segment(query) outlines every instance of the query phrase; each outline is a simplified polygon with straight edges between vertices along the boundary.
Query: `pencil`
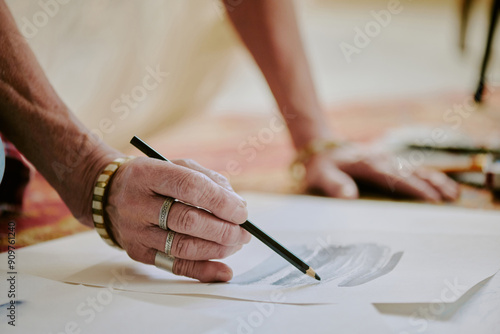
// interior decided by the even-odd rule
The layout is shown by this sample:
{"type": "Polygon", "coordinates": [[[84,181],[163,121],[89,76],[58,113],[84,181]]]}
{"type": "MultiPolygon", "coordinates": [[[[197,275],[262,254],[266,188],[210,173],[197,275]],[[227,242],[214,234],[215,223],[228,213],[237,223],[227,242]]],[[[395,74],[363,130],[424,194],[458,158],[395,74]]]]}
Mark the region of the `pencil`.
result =
{"type": "MultiPolygon", "coordinates": [[[[317,273],[308,265],[270,236],[265,233],[247,219],[245,222],[240,225],[243,228],[262,242],[303,273],[318,280],[321,280],[317,273]]],[[[159,153],[138,137],[135,136],[131,139],[130,143],[149,157],[170,162],[169,160],[164,157],[159,153]]]]}
{"type": "Polygon", "coordinates": [[[430,145],[410,144],[407,148],[418,150],[440,151],[445,152],[451,153],[468,155],[481,154],[500,154],[500,149],[477,146],[438,146],[430,145]]]}

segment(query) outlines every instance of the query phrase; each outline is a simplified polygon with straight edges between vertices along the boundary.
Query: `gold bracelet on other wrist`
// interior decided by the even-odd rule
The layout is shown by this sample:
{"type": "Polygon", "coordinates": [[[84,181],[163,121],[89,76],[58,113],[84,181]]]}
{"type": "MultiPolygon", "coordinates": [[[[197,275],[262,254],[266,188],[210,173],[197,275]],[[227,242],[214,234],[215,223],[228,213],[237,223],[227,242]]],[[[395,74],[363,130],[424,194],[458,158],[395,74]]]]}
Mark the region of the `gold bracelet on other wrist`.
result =
{"type": "Polygon", "coordinates": [[[122,157],[116,159],[105,167],[97,179],[93,192],[92,205],[92,215],[95,229],[100,236],[108,245],[120,248],[122,247],[117,242],[111,230],[106,218],[105,209],[108,191],[108,186],[118,168],[124,163],[134,158],[135,157],[122,157]]]}
{"type": "Polygon", "coordinates": [[[343,145],[343,143],[339,141],[329,140],[313,140],[297,152],[296,159],[291,163],[290,169],[293,179],[299,182],[303,180],[306,172],[305,165],[311,158],[317,154],[330,150],[335,149],[343,145]]]}

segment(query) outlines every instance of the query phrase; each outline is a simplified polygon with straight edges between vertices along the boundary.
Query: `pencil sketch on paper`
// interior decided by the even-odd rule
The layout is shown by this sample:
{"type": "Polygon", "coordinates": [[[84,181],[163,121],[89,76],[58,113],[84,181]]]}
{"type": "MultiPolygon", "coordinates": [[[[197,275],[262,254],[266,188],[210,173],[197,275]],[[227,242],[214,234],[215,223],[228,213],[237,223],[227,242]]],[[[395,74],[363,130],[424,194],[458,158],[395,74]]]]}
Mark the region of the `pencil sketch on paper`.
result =
{"type": "MultiPolygon", "coordinates": [[[[324,247],[318,247],[314,248],[306,246],[292,247],[292,251],[300,258],[310,265],[321,277],[323,283],[339,279],[337,286],[342,287],[353,287],[367,283],[391,272],[397,265],[403,255],[402,251],[393,253],[389,247],[382,245],[370,243],[362,243],[342,246],[329,245],[324,247]]],[[[310,283],[310,279],[277,255],[273,255],[265,261],[243,274],[236,277],[232,280],[232,284],[252,285],[259,284],[276,285],[290,287],[310,283]]]]}

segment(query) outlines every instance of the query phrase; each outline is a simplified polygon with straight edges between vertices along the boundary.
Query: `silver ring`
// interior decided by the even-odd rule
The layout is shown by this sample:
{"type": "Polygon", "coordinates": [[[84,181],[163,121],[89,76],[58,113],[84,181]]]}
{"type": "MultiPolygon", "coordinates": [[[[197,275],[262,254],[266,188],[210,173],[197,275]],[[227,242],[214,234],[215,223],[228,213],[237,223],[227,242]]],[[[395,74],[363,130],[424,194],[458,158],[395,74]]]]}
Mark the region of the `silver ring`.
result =
{"type": "Polygon", "coordinates": [[[163,229],[163,230],[167,230],[168,229],[167,222],[168,215],[171,207],[175,200],[176,199],[170,198],[172,197],[167,197],[163,203],[159,214],[159,227],[163,229]]]}
{"type": "Polygon", "coordinates": [[[168,230],[167,236],[165,244],[165,253],[167,256],[171,256],[171,250],[173,241],[175,234],[175,232],[171,230],[168,230]]]}
{"type": "Polygon", "coordinates": [[[157,251],[157,252],[155,256],[155,265],[156,267],[173,273],[173,269],[175,258],[172,256],[168,256],[164,253],[157,251]]]}

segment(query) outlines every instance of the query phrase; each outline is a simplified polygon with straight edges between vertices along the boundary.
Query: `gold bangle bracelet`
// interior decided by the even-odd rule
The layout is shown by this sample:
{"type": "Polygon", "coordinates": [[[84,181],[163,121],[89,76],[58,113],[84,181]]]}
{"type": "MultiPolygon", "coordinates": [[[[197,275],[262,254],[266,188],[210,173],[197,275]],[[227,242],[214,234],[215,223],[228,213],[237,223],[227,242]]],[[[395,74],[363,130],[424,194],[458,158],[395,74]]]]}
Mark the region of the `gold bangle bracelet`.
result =
{"type": "Polygon", "coordinates": [[[95,229],[100,236],[108,245],[120,248],[122,247],[117,242],[112,233],[106,218],[105,209],[108,186],[118,168],[124,163],[134,158],[135,157],[120,157],[107,165],[98,177],[94,188],[92,202],[92,216],[95,229]]]}
{"type": "Polygon", "coordinates": [[[298,151],[295,160],[291,163],[290,169],[293,179],[297,181],[302,181],[305,175],[305,165],[311,158],[317,154],[340,147],[344,144],[340,141],[328,140],[313,140],[305,146],[298,151]]]}

